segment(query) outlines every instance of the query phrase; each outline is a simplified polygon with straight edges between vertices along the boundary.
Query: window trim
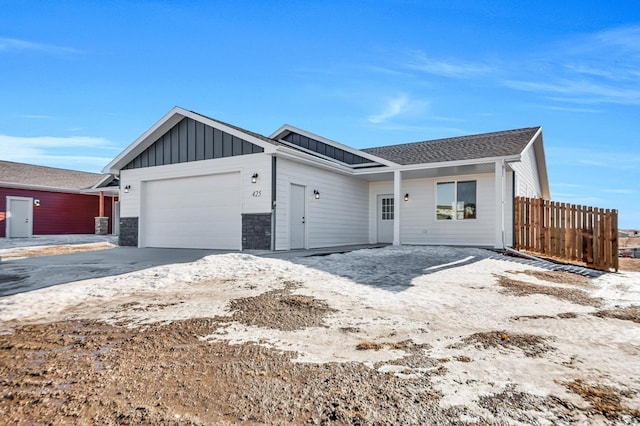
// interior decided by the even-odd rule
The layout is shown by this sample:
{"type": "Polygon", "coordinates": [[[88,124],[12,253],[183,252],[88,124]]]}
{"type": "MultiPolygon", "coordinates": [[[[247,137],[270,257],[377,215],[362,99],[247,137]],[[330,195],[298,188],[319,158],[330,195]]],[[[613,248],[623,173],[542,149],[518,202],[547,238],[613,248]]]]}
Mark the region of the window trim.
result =
{"type": "Polygon", "coordinates": [[[469,179],[461,178],[454,179],[446,179],[440,180],[435,182],[435,187],[434,191],[435,199],[435,204],[434,215],[436,222],[470,222],[478,220],[478,179],[476,178],[469,179]],[[458,182],[475,182],[476,187],[475,190],[476,207],[475,208],[475,217],[469,218],[457,219],[457,212],[454,208],[453,214],[451,219],[442,219],[438,218],[438,184],[454,183],[454,195],[455,203],[459,202],[458,201],[458,182]]]}

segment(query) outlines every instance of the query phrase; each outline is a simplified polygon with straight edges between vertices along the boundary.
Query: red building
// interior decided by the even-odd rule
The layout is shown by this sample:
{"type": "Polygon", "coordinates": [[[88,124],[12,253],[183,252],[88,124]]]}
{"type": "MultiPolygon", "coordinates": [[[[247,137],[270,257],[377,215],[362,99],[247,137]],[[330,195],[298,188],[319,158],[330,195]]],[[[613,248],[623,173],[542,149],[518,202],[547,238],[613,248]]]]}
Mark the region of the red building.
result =
{"type": "Polygon", "coordinates": [[[107,175],[47,167],[4,161],[0,161],[0,237],[29,237],[33,235],[111,233],[118,230],[113,228],[113,217],[117,218],[118,181],[107,175]],[[102,224],[102,229],[98,229],[98,223],[102,224]],[[99,221],[97,217],[107,218],[99,221]]]}

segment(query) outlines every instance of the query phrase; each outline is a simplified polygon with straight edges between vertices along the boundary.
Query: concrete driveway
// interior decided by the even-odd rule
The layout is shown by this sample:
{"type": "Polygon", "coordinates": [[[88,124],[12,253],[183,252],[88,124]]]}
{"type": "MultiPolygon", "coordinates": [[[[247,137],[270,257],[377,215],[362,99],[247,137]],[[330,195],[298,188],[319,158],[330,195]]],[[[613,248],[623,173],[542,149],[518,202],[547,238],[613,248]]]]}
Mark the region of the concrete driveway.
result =
{"type": "Polygon", "coordinates": [[[0,297],[21,293],[65,283],[126,273],[161,265],[192,262],[209,255],[229,252],[220,250],[173,249],[117,247],[111,249],[70,254],[34,257],[8,261],[0,263],[0,297]]]}
{"type": "MultiPolygon", "coordinates": [[[[229,253],[236,251],[205,249],[173,249],[151,248],[116,247],[111,249],[81,252],[77,253],[34,257],[3,261],[0,255],[0,297],[26,292],[66,283],[127,273],[163,265],[181,263],[190,263],[209,255],[229,253]]],[[[28,239],[0,239],[0,249],[10,249],[37,246],[46,246],[62,244],[82,244],[102,242],[115,242],[116,238],[111,236],[105,237],[89,235],[64,235],[60,236],[39,236],[28,239]]],[[[308,250],[299,250],[278,252],[264,251],[248,251],[244,253],[267,257],[276,257],[286,259],[316,255],[323,255],[366,248],[378,247],[381,245],[358,245],[354,246],[308,250]]]]}

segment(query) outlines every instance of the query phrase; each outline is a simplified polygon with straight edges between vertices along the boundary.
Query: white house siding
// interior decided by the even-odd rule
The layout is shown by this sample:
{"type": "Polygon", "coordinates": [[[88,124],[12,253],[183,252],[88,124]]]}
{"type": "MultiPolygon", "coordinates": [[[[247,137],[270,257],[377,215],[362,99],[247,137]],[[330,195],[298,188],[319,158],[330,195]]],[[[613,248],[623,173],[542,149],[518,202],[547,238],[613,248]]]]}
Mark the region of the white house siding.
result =
{"type": "MultiPolygon", "coordinates": [[[[473,175],[454,176],[443,178],[432,178],[403,180],[401,185],[400,218],[401,223],[400,238],[402,244],[494,246],[495,224],[495,207],[494,174],[473,175]],[[461,181],[459,180],[477,180],[477,219],[443,221],[436,219],[436,183],[441,182],[461,181]],[[409,200],[405,202],[403,198],[408,192],[409,200]]],[[[393,182],[372,182],[369,189],[370,199],[370,222],[369,237],[371,242],[375,242],[377,238],[377,229],[376,202],[378,194],[393,194],[393,182]]]]}
{"type": "Polygon", "coordinates": [[[276,231],[276,250],[289,250],[290,242],[289,228],[290,190],[292,184],[306,187],[306,247],[313,248],[365,243],[368,241],[368,182],[358,179],[284,159],[277,158],[276,231]],[[315,199],[313,193],[314,189],[320,191],[320,199],[315,199]]]}
{"type": "Polygon", "coordinates": [[[540,197],[542,193],[537,169],[537,165],[535,151],[533,145],[532,145],[522,154],[520,162],[510,163],[511,168],[516,172],[516,196],[531,197],[540,197]]]}
{"type": "MultiPolygon", "coordinates": [[[[130,186],[128,194],[121,190],[120,201],[120,218],[135,217],[140,218],[140,229],[144,229],[144,219],[142,210],[143,200],[143,183],[191,177],[207,176],[217,174],[239,173],[240,177],[241,197],[241,213],[271,213],[271,157],[261,153],[246,155],[151,167],[140,168],[121,171],[120,180],[121,187],[130,186]],[[256,184],[251,183],[251,176],[255,173],[259,174],[256,184]]],[[[225,208],[225,199],[220,199],[220,208],[225,208]]],[[[168,198],[163,201],[170,204],[175,201],[168,198]]],[[[139,241],[143,247],[144,241],[139,241]]],[[[240,236],[241,229],[237,229],[240,236]]]]}
{"type": "Polygon", "coordinates": [[[504,233],[504,238],[505,246],[509,247],[513,247],[513,237],[514,239],[513,230],[514,223],[513,208],[514,186],[513,182],[514,178],[514,174],[513,171],[506,171],[506,182],[505,201],[504,208],[505,212],[504,233]]]}

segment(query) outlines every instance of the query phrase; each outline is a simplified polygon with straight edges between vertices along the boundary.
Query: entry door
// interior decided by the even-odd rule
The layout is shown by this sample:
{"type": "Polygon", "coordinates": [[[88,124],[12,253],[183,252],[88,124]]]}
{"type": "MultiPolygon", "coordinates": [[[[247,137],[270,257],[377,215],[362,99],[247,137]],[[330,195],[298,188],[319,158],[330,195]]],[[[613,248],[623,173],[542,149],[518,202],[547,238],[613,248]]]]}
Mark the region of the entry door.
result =
{"type": "Polygon", "coordinates": [[[378,240],[379,243],[392,243],[394,235],[394,216],[395,212],[394,199],[394,195],[379,195],[377,203],[377,218],[378,240]]]}
{"type": "Polygon", "coordinates": [[[296,249],[305,248],[306,219],[305,214],[305,187],[291,184],[290,205],[290,249],[296,249]]]}
{"type": "Polygon", "coordinates": [[[33,226],[33,198],[15,197],[7,197],[7,223],[6,236],[12,238],[24,238],[32,236],[33,226]]]}

